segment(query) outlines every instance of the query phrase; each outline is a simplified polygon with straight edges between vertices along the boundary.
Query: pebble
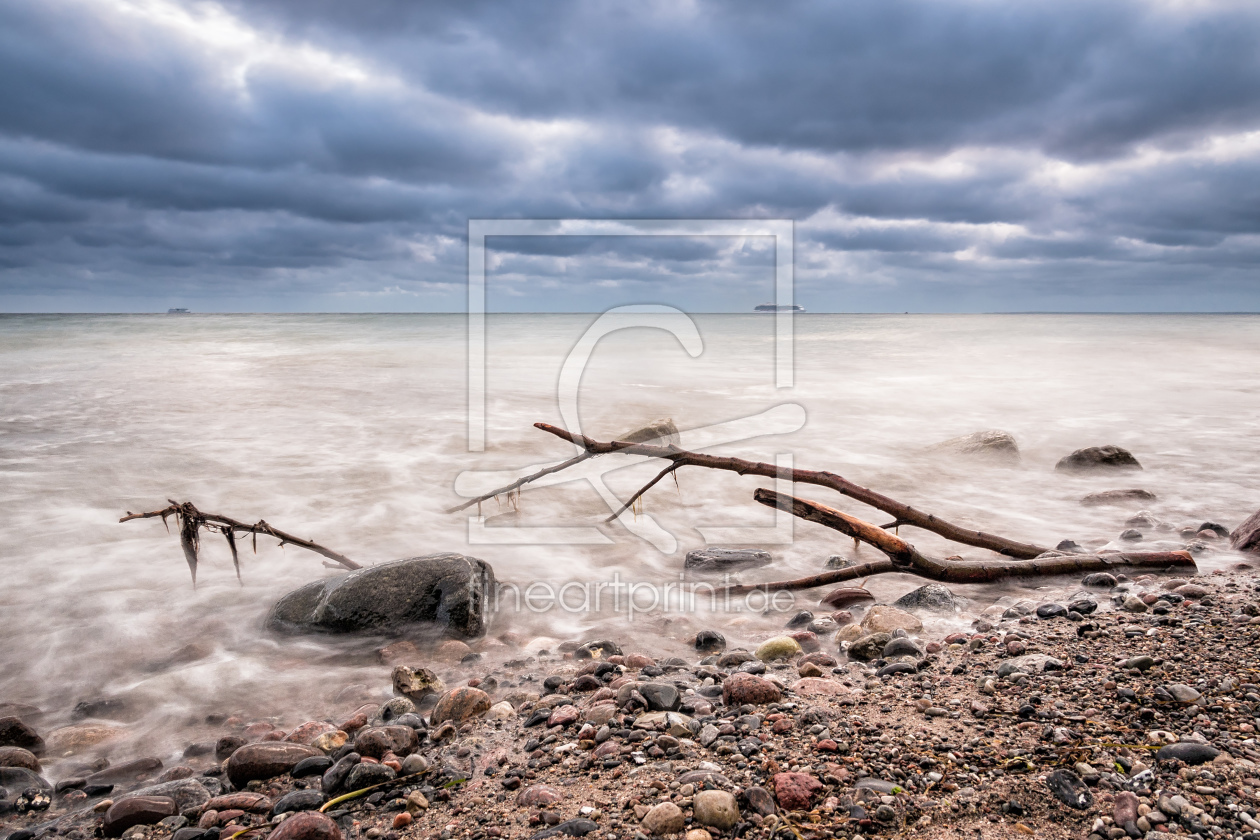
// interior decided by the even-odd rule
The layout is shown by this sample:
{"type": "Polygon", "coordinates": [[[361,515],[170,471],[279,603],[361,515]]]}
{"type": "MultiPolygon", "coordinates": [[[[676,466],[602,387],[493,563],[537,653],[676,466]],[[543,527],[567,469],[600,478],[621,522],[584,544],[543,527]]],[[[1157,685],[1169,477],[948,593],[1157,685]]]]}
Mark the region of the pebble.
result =
{"type": "Polygon", "coordinates": [[[153,825],[167,817],[178,815],[179,807],[173,798],[166,797],[135,796],[113,803],[106,812],[101,826],[106,836],[119,837],[129,828],[139,825],[153,825]]]}
{"type": "Polygon", "coordinates": [[[641,825],[649,835],[658,835],[679,834],[685,827],[685,818],[681,809],[672,802],[662,802],[652,807],[642,819],[641,825]]]}
{"type": "Polygon", "coordinates": [[[307,811],[294,814],[287,818],[268,836],[268,840],[342,840],[342,833],[336,822],[322,813],[307,811]]]}
{"type": "Polygon", "coordinates": [[[724,832],[734,827],[740,821],[740,812],[734,796],[728,792],[720,790],[705,790],[695,794],[693,801],[693,813],[695,821],[702,825],[712,827],[724,832]]]}
{"type": "Polygon", "coordinates": [[[324,754],[315,748],[298,744],[279,742],[266,742],[245,745],[234,751],[227,762],[226,772],[233,785],[240,787],[253,780],[265,780],[287,773],[303,759],[324,754]]]}
{"type": "MultiPolygon", "coordinates": [[[[456,724],[487,713],[492,704],[488,695],[480,689],[469,687],[460,687],[448,691],[440,697],[431,714],[430,718],[433,725],[449,720],[456,724]]],[[[597,646],[603,643],[589,643],[597,646]]],[[[597,647],[590,650],[602,650],[597,647]]],[[[588,659],[592,655],[588,652],[588,659]]]]}

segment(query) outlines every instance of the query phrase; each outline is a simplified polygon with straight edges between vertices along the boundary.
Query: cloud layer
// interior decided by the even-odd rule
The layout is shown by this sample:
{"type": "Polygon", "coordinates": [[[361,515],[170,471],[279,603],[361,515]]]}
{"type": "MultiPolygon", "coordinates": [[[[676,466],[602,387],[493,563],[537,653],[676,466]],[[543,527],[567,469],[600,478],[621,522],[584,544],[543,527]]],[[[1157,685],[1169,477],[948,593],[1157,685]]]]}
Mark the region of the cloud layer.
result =
{"type": "MultiPolygon", "coordinates": [[[[1260,310],[1260,9],[1249,3],[946,2],[816,3],[442,3],[258,0],[220,5],[162,0],[46,0],[0,5],[0,216],[0,310],[47,309],[456,309],[462,306],[469,218],[788,218],[796,221],[797,298],[814,310],[1260,310]]],[[[661,301],[702,309],[743,311],[770,296],[774,254],[763,241],[695,238],[520,238],[491,241],[490,305],[504,310],[595,309],[627,302],[661,301]]]]}

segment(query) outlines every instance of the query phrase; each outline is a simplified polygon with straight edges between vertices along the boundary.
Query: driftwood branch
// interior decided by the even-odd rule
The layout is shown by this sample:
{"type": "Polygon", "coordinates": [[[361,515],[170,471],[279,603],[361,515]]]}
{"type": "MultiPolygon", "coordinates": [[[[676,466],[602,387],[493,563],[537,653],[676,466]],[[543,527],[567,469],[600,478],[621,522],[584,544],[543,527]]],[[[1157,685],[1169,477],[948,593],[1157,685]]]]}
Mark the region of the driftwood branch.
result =
{"type": "Polygon", "coordinates": [[[231,552],[238,580],[240,579],[240,565],[236,542],[236,534],[252,534],[253,548],[257,552],[257,535],[276,537],[282,546],[290,544],[307,549],[330,559],[346,569],[355,570],[363,567],[343,555],[309,540],[302,539],[275,528],[263,520],[253,524],[245,523],[223,515],[199,511],[192,502],[177,502],[169,499],[170,504],[167,508],[143,513],[128,513],[120,519],[120,523],[138,519],[161,518],[165,525],[169,516],[175,518],[182,549],[190,570],[195,588],[199,553],[201,529],[222,534],[225,538],[231,552]]]}
{"type": "Polygon", "coordinates": [[[664,469],[635,493],[614,513],[605,520],[606,524],[614,521],[623,513],[630,508],[653,486],[666,476],[674,472],[682,465],[676,462],[664,469]]]}
{"type": "MultiPolygon", "coordinates": [[[[617,452],[663,459],[673,462],[674,470],[683,466],[696,466],[734,472],[741,475],[753,475],[790,480],[795,483],[826,487],[891,515],[896,520],[887,527],[909,525],[933,532],[952,541],[990,550],[1013,558],[1030,559],[1045,553],[1049,549],[966,528],[928,514],[850,481],[835,473],[800,469],[782,469],[774,464],[687,451],[677,447],[619,441],[603,442],[544,423],[535,423],[536,428],[582,447],[585,455],[597,455],[617,452]]],[[[524,480],[487,497],[521,486],[524,480]]],[[[548,470],[554,473],[559,467],[548,470]]]]}
{"type": "Polygon", "coordinates": [[[807,589],[889,572],[904,572],[933,580],[954,583],[975,583],[996,581],[1004,578],[1086,573],[1131,568],[1196,567],[1193,559],[1187,551],[1153,552],[1110,552],[1093,555],[1067,554],[1020,561],[1002,560],[942,560],[925,556],[907,542],[881,528],[826,505],[759,488],[753,496],[757,502],[788,511],[801,518],[824,525],[877,548],[887,556],[887,560],[862,564],[793,580],[730,586],[726,591],[732,595],[752,592],[807,589]]]}
{"type": "Polygon", "coordinates": [[[521,478],[510,484],[472,499],[464,503],[448,509],[444,512],[449,514],[458,512],[501,495],[510,493],[535,480],[571,467],[592,457],[594,453],[584,452],[563,462],[553,465],[521,478]]]}

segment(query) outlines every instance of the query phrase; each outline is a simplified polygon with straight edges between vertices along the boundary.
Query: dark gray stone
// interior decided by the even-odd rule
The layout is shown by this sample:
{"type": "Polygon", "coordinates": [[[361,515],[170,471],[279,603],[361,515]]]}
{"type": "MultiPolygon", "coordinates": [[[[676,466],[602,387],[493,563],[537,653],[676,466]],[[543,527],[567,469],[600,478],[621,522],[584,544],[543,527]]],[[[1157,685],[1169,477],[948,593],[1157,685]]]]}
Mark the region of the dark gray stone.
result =
{"type": "Polygon", "coordinates": [[[586,642],[575,649],[574,658],[579,660],[606,659],[611,656],[622,655],[622,650],[616,642],[609,640],[595,640],[586,642]]]}
{"type": "Polygon", "coordinates": [[[1230,534],[1230,544],[1234,550],[1253,553],[1260,553],[1260,511],[1257,511],[1230,534]]]}
{"type": "Polygon", "coordinates": [[[1118,505],[1141,504],[1157,501],[1157,496],[1149,491],[1136,489],[1113,490],[1090,494],[1081,499],[1080,503],[1085,506],[1105,506],[1118,505]]]}
{"type": "Polygon", "coordinates": [[[905,610],[912,610],[916,609],[943,612],[953,612],[963,607],[963,601],[956,596],[946,587],[938,583],[929,583],[901,596],[892,606],[905,610]]]}
{"type": "Polygon", "coordinates": [[[696,571],[719,572],[766,566],[773,562],[772,556],[766,551],[759,549],[741,549],[708,548],[694,550],[687,553],[684,563],[684,569],[696,571]]]}
{"type": "Polygon", "coordinates": [[[328,798],[324,793],[318,790],[306,789],[292,791],[276,801],[271,812],[273,816],[278,814],[292,812],[316,810],[321,807],[328,798]]]}
{"type": "Polygon", "coordinates": [[[1078,450],[1060,460],[1056,465],[1056,471],[1065,472],[1112,471],[1129,470],[1141,470],[1142,466],[1132,454],[1123,448],[1113,445],[1090,447],[1078,450]]]}
{"type": "Polygon", "coordinates": [[[674,686],[663,683],[641,683],[637,685],[637,689],[647,702],[650,711],[677,711],[681,704],[681,697],[678,691],[674,686]]]}
{"type": "Polygon", "coordinates": [[[726,641],[724,636],[719,632],[712,630],[703,630],[697,633],[694,642],[694,646],[696,650],[702,653],[720,653],[726,649],[726,641]]]}
{"type": "Polygon", "coordinates": [[[882,653],[884,658],[890,658],[894,656],[913,656],[918,658],[922,658],[922,651],[914,641],[907,637],[893,637],[885,646],[882,653]]]}
{"type": "Polygon", "coordinates": [[[377,763],[358,763],[351,771],[345,783],[346,789],[352,791],[393,780],[396,776],[395,770],[385,765],[377,763]]]}
{"type": "Polygon", "coordinates": [[[1105,588],[1114,588],[1117,584],[1117,580],[1115,576],[1109,573],[1103,572],[1096,572],[1085,576],[1082,580],[1082,584],[1086,586],[1105,588]]]}
{"type": "Polygon", "coordinates": [[[331,796],[341,792],[350,773],[361,761],[361,757],[358,753],[352,752],[345,755],[323,774],[321,786],[323,791],[331,796]]]}
{"type": "Polygon", "coordinates": [[[1039,605],[1036,609],[1036,613],[1039,618],[1046,619],[1061,617],[1065,616],[1068,611],[1064,605],[1056,603],[1047,603],[1039,605]]]}
{"type": "Polygon", "coordinates": [[[273,608],[267,619],[268,628],[285,632],[372,632],[391,631],[418,624],[436,624],[457,635],[470,638],[484,635],[488,621],[487,600],[495,585],[494,571],[484,560],[455,553],[440,553],[385,563],[307,585],[285,595],[273,608]]]}
{"type": "Polygon", "coordinates": [[[1188,765],[1196,765],[1205,763],[1214,759],[1221,754],[1219,750],[1209,745],[1192,742],[1181,742],[1163,747],[1156,754],[1156,761],[1178,760],[1188,765]]]}
{"type": "Polygon", "coordinates": [[[1093,797],[1085,783],[1074,773],[1068,770],[1059,769],[1046,776],[1047,785],[1056,798],[1070,807],[1079,810],[1085,810],[1093,804],[1093,797]]]}

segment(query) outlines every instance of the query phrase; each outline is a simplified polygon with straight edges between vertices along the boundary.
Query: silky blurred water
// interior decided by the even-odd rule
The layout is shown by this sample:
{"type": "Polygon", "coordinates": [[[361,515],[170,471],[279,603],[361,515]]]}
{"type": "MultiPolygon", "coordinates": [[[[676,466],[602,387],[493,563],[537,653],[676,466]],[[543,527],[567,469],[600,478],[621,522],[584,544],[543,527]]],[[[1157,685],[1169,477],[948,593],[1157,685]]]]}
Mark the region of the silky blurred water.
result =
{"type": "MultiPolygon", "coordinates": [[[[191,316],[0,316],[0,701],[38,706],[44,731],[66,723],[76,702],[120,695],[131,705],[110,755],[155,754],[168,759],[203,732],[208,711],[274,717],[284,726],[330,712],[332,701],[348,684],[386,690],[389,670],[371,655],[379,640],[275,637],[261,629],[266,610],[283,592],[332,571],[314,554],[260,540],[258,556],[243,553],[243,585],[238,585],[222,542],[208,538],[195,591],[176,541],[157,520],[118,524],[119,515],[187,498],[205,510],[269,522],[369,563],[435,551],[458,550],[488,559],[502,581],[677,580],[684,552],[705,544],[696,526],[769,525],[774,512],[752,503],[752,491],[770,480],[688,469],[649,492],[644,511],[677,539],[677,551],[665,555],[617,525],[601,525],[607,545],[470,544],[468,515],[447,515],[461,471],[516,468],[569,458],[573,448],[531,427],[537,421],[560,424],[556,376],[564,359],[595,315],[490,315],[487,327],[487,451],[467,452],[466,325],[461,315],[191,316]],[[171,663],[172,654],[197,645],[194,662],[171,663]]],[[[1213,520],[1232,528],[1260,505],[1260,318],[1249,316],[798,316],[795,320],[795,387],[775,388],[773,317],[708,315],[695,318],[705,347],[694,360],[665,331],[625,330],[602,340],[582,378],[580,403],[583,431],[607,439],[657,417],[671,417],[683,431],[683,445],[706,438],[690,431],[758,414],[778,404],[800,404],[808,417],[801,431],[722,446],[715,451],[766,461],[788,452],[799,467],[829,469],[922,509],[988,531],[1052,546],[1065,537],[1095,547],[1114,540],[1136,508],[1088,508],[1078,503],[1086,492],[1140,486],[1159,495],[1151,513],[1178,525],[1213,520]],[[1009,430],[1019,441],[1023,461],[1015,468],[922,454],[933,442],[983,429],[1009,430]],[[1080,447],[1110,443],[1131,449],[1146,470],[1123,476],[1065,476],[1052,471],[1057,459],[1080,447]]],[[[699,626],[715,626],[736,643],[763,639],[783,625],[783,614],[616,615],[603,612],[500,613],[484,643],[484,671],[519,652],[497,639],[506,632],[558,640],[607,635],[654,653],[675,653],[699,626]]],[[[482,507],[497,527],[595,525],[610,512],[585,482],[525,492],[518,513],[491,501],[482,507]]],[[[813,524],[797,523],[791,544],[769,546],[776,564],[742,579],[779,579],[817,572],[830,553],[853,553],[852,544],[813,524]]],[[[960,589],[982,606],[1001,596],[1071,589],[1071,580],[960,589]]],[[[660,464],[638,464],[606,478],[622,499],[654,474],[660,464]]],[[[814,487],[799,491],[880,523],[888,517],[814,487]]],[[[892,599],[918,584],[905,575],[872,580],[876,595],[892,599]]],[[[931,553],[959,552],[933,535],[903,529],[901,534],[931,553]]],[[[1204,571],[1227,566],[1239,558],[1222,551],[1200,561],[1204,571]]]]}

